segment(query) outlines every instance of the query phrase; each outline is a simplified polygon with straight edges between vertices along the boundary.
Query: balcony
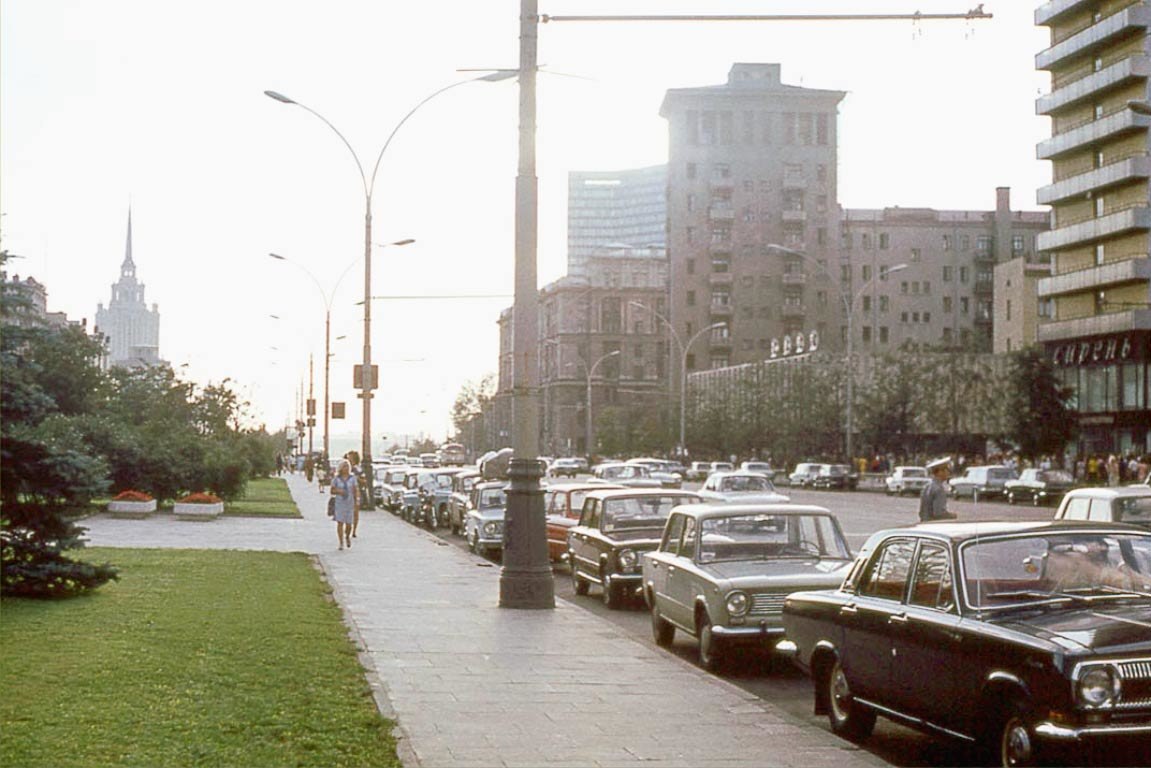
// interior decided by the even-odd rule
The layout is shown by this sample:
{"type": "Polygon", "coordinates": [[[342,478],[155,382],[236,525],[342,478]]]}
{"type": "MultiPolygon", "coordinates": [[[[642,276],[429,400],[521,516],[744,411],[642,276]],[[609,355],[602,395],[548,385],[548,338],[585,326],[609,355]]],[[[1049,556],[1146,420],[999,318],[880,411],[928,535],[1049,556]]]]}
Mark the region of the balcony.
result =
{"type": "Polygon", "coordinates": [[[1140,155],[1121,160],[1091,171],[1071,177],[1039,189],[1037,193],[1037,202],[1042,205],[1051,205],[1076,198],[1080,198],[1088,192],[1099,192],[1108,188],[1134,181],[1146,181],[1151,175],[1151,159],[1146,155],[1140,155]]]}
{"type": "Polygon", "coordinates": [[[729,206],[718,206],[714,205],[709,207],[708,212],[710,221],[734,221],[735,217],[735,210],[729,206]]]}
{"type": "Polygon", "coordinates": [[[709,274],[709,284],[712,286],[728,286],[732,285],[734,278],[733,274],[730,272],[713,272],[709,274]]]}
{"type": "Polygon", "coordinates": [[[1056,89],[1045,96],[1040,96],[1035,102],[1035,115],[1048,115],[1092,98],[1104,91],[1108,91],[1126,84],[1134,80],[1146,80],[1151,73],[1151,58],[1141,55],[1128,57],[1065,86],[1056,89]]]}
{"type": "Polygon", "coordinates": [[[1039,233],[1036,238],[1036,249],[1042,251],[1054,251],[1080,245],[1134,231],[1151,229],[1151,209],[1145,203],[1097,218],[1090,219],[1047,232],[1039,233]]]}
{"type": "Polygon", "coordinates": [[[1038,341],[1043,343],[1064,341],[1087,336],[1094,336],[1138,330],[1151,330],[1151,309],[1131,309],[1118,312],[1059,321],[1054,321],[1040,324],[1037,331],[1038,341]]]}
{"type": "Polygon", "coordinates": [[[1091,146],[1122,137],[1127,134],[1142,130],[1144,131],[1151,127],[1151,116],[1136,113],[1128,108],[1124,107],[1097,120],[1092,120],[1040,142],[1037,146],[1037,160],[1054,160],[1091,146]]]}
{"type": "Polygon", "coordinates": [[[1144,257],[1117,261],[1040,279],[1036,292],[1040,298],[1048,298],[1091,290],[1092,291],[1113,287],[1127,283],[1151,280],[1151,259],[1144,257]]]}
{"type": "Polygon", "coordinates": [[[1057,22],[1062,18],[1072,13],[1079,12],[1094,6],[1094,0],[1051,0],[1034,11],[1034,21],[1036,26],[1045,26],[1057,22]]]}
{"type": "Polygon", "coordinates": [[[803,210],[782,210],[782,222],[801,223],[806,221],[806,212],[803,210]]]}
{"type": "Polygon", "coordinates": [[[1128,7],[1103,19],[1078,33],[1036,55],[1035,60],[1035,68],[1041,70],[1052,70],[1077,57],[1089,55],[1102,48],[1112,45],[1121,38],[1146,33],[1147,28],[1151,25],[1151,9],[1140,3],[1128,7]]]}
{"type": "Polygon", "coordinates": [[[713,190],[729,190],[734,188],[735,182],[733,178],[729,176],[730,177],[713,177],[709,179],[709,187],[713,190]]]}
{"type": "Polygon", "coordinates": [[[729,258],[725,259],[729,261],[733,248],[730,238],[725,240],[715,241],[710,242],[708,248],[709,254],[714,256],[721,255],[725,255],[729,258]]]}
{"type": "Polygon", "coordinates": [[[803,318],[806,314],[806,307],[801,303],[785,303],[780,306],[781,316],[785,318],[803,318]]]}
{"type": "Polygon", "coordinates": [[[782,182],[783,189],[806,189],[808,185],[808,180],[805,174],[801,172],[787,172],[785,171],[782,182]]]}
{"type": "Polygon", "coordinates": [[[795,286],[802,287],[806,284],[807,278],[807,274],[803,272],[791,272],[782,274],[781,282],[785,286],[795,286]]]}
{"type": "Polygon", "coordinates": [[[727,301],[720,301],[713,299],[710,304],[710,311],[713,316],[718,316],[721,320],[732,315],[734,310],[732,304],[727,301]]]}
{"type": "Polygon", "coordinates": [[[714,348],[731,348],[733,345],[731,334],[722,329],[718,329],[713,331],[709,338],[710,346],[714,348]]]}

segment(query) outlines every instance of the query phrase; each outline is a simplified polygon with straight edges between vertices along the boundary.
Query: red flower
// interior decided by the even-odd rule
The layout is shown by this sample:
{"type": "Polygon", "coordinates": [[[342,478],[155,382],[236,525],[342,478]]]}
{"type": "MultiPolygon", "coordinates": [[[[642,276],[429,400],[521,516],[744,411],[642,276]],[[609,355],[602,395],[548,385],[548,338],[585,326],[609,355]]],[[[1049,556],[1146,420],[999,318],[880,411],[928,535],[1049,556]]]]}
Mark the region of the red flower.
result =
{"type": "Polygon", "coordinates": [[[203,504],[212,504],[219,503],[223,500],[213,494],[202,492],[197,492],[189,495],[179,500],[178,503],[203,504]]]}
{"type": "Polygon", "coordinates": [[[145,492],[133,490],[124,490],[112,499],[118,501],[143,502],[152,501],[153,497],[145,492]]]}

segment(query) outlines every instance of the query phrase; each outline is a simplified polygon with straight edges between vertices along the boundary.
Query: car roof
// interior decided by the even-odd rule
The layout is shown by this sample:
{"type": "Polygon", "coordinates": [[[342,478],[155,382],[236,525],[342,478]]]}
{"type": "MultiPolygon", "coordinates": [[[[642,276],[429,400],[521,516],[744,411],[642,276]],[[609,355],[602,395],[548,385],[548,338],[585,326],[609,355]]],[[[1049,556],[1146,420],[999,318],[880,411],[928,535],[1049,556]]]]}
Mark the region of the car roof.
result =
{"type": "Polygon", "coordinates": [[[763,480],[764,476],[762,473],[752,470],[735,469],[716,472],[712,473],[708,479],[710,480],[714,478],[722,479],[730,477],[752,477],[763,480]]]}
{"type": "Polygon", "coordinates": [[[472,490],[485,490],[493,488],[502,488],[508,486],[508,481],[502,480],[494,480],[475,484],[472,490]]]}
{"type": "Polygon", "coordinates": [[[1121,497],[1136,497],[1151,496],[1151,486],[1140,484],[1136,485],[1109,487],[1098,487],[1078,488],[1067,492],[1065,498],[1079,497],[1111,499],[1121,497]]]}
{"type": "Polygon", "coordinates": [[[814,505],[795,505],[787,503],[706,503],[684,506],[681,511],[694,517],[723,517],[735,515],[762,514],[799,516],[804,515],[826,515],[834,517],[829,509],[814,505]]]}
{"type": "Polygon", "coordinates": [[[910,465],[901,465],[895,467],[895,470],[904,470],[911,469],[927,471],[924,466],[910,465]]]}
{"type": "Polygon", "coordinates": [[[701,498],[696,492],[671,489],[647,488],[606,488],[602,490],[597,490],[589,494],[588,498],[594,498],[602,500],[608,500],[616,498],[635,497],[644,497],[663,496],[689,498],[701,498]]]}
{"type": "Polygon", "coordinates": [[[1111,531],[1125,533],[1149,533],[1145,527],[1116,523],[1088,521],[1044,520],[1046,521],[955,521],[926,523],[876,532],[871,539],[900,533],[911,534],[928,533],[938,538],[950,540],[957,543],[974,540],[984,537],[1018,533],[1063,533],[1088,530],[1093,531],[1111,531]]]}
{"type": "Polygon", "coordinates": [[[568,492],[582,490],[600,490],[621,489],[626,487],[613,484],[582,482],[570,482],[566,483],[549,483],[543,490],[550,491],[568,492]]]}

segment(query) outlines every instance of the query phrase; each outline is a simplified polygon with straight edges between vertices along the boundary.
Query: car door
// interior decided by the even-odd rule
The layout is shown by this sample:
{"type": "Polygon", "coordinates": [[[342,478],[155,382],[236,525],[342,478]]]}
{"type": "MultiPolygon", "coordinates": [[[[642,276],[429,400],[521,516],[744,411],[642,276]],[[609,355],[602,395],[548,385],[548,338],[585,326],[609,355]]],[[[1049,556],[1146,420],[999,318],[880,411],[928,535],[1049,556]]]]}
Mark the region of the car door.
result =
{"type": "Polygon", "coordinates": [[[647,555],[645,576],[649,583],[652,602],[667,619],[673,615],[674,607],[667,592],[667,575],[674,566],[674,562],[678,556],[684,521],[684,514],[673,514],[669,519],[659,546],[657,550],[647,555]]]}
{"type": "Polygon", "coordinates": [[[599,499],[591,498],[585,500],[578,525],[572,528],[569,534],[568,544],[571,555],[571,566],[574,572],[579,572],[592,575],[598,578],[598,564],[593,545],[589,540],[589,532],[598,527],[599,499]]]}
{"type": "Polygon", "coordinates": [[[893,618],[904,614],[904,598],[916,544],[914,537],[897,537],[888,540],[876,551],[862,577],[856,594],[840,608],[838,619],[842,630],[841,661],[853,691],[859,696],[881,703],[889,702],[893,648],[891,640],[892,630],[900,625],[900,620],[893,618]]]}
{"type": "Polygon", "coordinates": [[[891,663],[890,704],[896,709],[947,727],[964,708],[957,705],[964,694],[955,690],[955,662],[962,657],[962,645],[953,579],[954,569],[948,548],[939,542],[923,541],[919,545],[912,570],[911,587],[902,611],[892,614],[889,620],[891,631],[891,663]]]}
{"type": "Polygon", "coordinates": [[[676,624],[694,631],[694,607],[696,592],[696,585],[694,575],[694,561],[698,539],[698,519],[685,515],[682,536],[676,556],[669,562],[666,584],[667,603],[669,607],[667,617],[676,624]]]}

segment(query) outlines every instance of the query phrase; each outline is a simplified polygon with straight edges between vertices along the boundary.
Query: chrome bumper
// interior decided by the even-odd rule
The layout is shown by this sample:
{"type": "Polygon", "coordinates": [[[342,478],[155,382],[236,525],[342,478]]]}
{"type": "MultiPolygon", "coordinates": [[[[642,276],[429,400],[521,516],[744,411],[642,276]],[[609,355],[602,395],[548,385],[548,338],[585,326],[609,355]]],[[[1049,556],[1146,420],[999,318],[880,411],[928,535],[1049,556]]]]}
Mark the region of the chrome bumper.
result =
{"type": "Polygon", "coordinates": [[[1151,722],[1147,722],[1135,724],[1093,724],[1077,726],[1072,726],[1044,721],[1035,725],[1034,731],[1037,736],[1054,741],[1070,742],[1100,737],[1146,735],[1151,734],[1151,722]]]}
{"type": "Polygon", "coordinates": [[[726,626],[712,626],[712,634],[718,638],[740,640],[757,640],[763,638],[769,639],[775,637],[782,638],[784,631],[782,627],[769,627],[762,625],[736,627],[726,626]]]}

